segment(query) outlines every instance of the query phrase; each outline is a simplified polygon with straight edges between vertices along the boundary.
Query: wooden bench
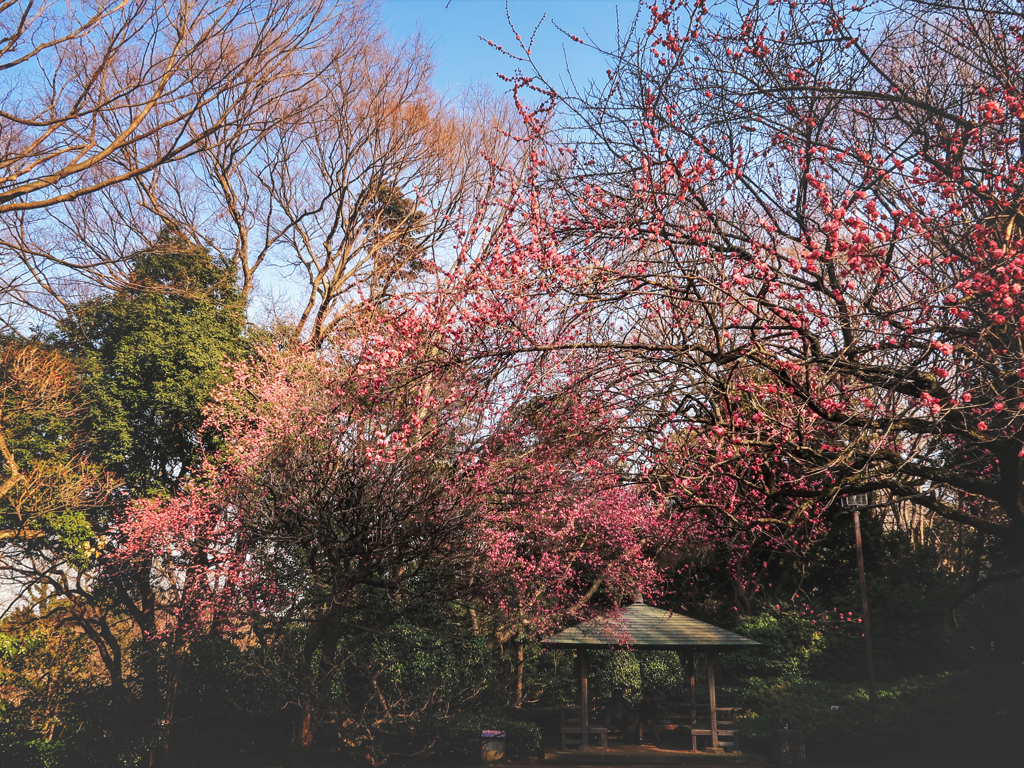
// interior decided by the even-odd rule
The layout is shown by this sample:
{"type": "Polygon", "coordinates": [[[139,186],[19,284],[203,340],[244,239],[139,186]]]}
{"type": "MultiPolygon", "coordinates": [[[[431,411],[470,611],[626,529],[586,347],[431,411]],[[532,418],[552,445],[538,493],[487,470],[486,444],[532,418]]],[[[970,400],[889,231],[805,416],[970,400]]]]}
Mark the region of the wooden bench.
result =
{"type": "Polygon", "coordinates": [[[561,743],[563,751],[572,746],[583,748],[589,747],[589,736],[594,735],[599,736],[601,748],[608,748],[608,727],[588,725],[586,734],[583,733],[582,710],[580,706],[561,707],[560,714],[561,743]]]}
{"type": "MultiPolygon", "coordinates": [[[[740,710],[736,708],[722,708],[716,707],[716,728],[719,747],[731,751],[739,751],[739,731],[736,718],[740,710]]],[[[692,749],[697,752],[697,736],[714,737],[708,721],[706,726],[702,723],[696,726],[687,726],[692,739],[692,749]]]]}
{"type": "MultiPolygon", "coordinates": [[[[677,733],[685,737],[689,734],[693,751],[697,751],[697,737],[713,737],[710,725],[710,711],[707,704],[698,704],[696,708],[697,723],[691,722],[691,713],[688,704],[675,702],[666,705],[664,718],[670,722],[659,725],[664,731],[677,733]]],[[[717,729],[719,747],[733,751],[739,751],[739,732],[737,720],[740,709],[729,707],[716,707],[717,719],[717,729]]]]}

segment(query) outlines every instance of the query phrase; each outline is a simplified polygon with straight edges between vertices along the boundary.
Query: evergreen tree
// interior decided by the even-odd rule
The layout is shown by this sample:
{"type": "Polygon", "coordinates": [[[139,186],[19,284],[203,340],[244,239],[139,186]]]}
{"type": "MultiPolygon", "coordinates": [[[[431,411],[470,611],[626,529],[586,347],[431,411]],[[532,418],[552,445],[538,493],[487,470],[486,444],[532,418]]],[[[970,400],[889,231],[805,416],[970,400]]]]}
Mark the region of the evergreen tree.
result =
{"type": "Polygon", "coordinates": [[[78,304],[60,326],[57,340],[80,360],[91,402],[88,424],[92,437],[94,458],[118,476],[130,497],[174,494],[212,438],[202,431],[204,405],[213,387],[222,379],[224,363],[242,352],[244,341],[244,303],[237,288],[234,269],[212,257],[208,249],[189,241],[177,227],[165,227],[151,247],[136,254],[128,287],[114,294],[78,304]]]}

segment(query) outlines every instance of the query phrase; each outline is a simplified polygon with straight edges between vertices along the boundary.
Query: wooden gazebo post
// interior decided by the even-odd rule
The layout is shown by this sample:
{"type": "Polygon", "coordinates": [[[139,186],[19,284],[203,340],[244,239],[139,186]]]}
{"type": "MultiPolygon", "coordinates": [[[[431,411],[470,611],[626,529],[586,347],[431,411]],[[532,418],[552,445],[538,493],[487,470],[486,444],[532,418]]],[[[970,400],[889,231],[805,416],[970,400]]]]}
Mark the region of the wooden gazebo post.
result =
{"type": "Polygon", "coordinates": [[[685,653],[680,647],[677,652],[681,665],[686,672],[688,681],[689,703],[689,724],[691,729],[692,749],[696,752],[696,735],[692,735],[692,731],[696,726],[697,721],[696,706],[696,650],[692,649],[685,653]]]}
{"type": "Polygon", "coordinates": [[[582,730],[581,749],[586,750],[589,746],[589,736],[588,731],[589,723],[588,712],[589,708],[588,693],[588,654],[586,646],[580,646],[577,651],[579,661],[580,673],[581,722],[582,730]]]}
{"type": "Polygon", "coordinates": [[[706,655],[709,696],[710,718],[711,727],[712,749],[719,750],[719,744],[717,720],[717,711],[714,670],[714,654],[707,651],[706,655]]]}
{"type": "Polygon", "coordinates": [[[690,722],[691,726],[695,726],[697,718],[696,711],[696,651],[691,650],[689,654],[689,692],[690,722]]]}

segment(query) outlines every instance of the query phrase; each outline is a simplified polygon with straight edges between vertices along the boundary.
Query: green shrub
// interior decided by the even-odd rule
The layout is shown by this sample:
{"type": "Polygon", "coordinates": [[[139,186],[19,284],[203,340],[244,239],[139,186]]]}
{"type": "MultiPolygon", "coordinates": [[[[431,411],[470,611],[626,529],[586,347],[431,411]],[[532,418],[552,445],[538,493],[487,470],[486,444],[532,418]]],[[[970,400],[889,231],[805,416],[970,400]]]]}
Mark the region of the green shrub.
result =
{"type": "Polygon", "coordinates": [[[786,726],[803,731],[810,760],[863,760],[878,764],[906,765],[914,761],[958,762],[967,763],[1024,749],[1024,734],[1019,727],[1019,694],[1024,684],[1024,664],[1001,666],[973,667],[965,671],[908,679],[878,691],[878,716],[871,713],[867,691],[863,687],[833,682],[780,680],[751,680],[743,696],[747,712],[741,718],[744,738],[763,738],[786,726]]]}
{"type": "Polygon", "coordinates": [[[66,759],[66,745],[44,739],[34,739],[4,744],[0,744],[0,764],[14,766],[22,768],[62,768],[71,764],[66,759]]]}
{"type": "Polygon", "coordinates": [[[744,618],[739,621],[736,628],[737,633],[761,643],[757,649],[732,652],[723,656],[721,663],[723,670],[739,678],[759,677],[795,680],[805,677],[814,661],[824,650],[825,640],[820,630],[807,619],[799,616],[767,612],[758,615],[744,618]]]}

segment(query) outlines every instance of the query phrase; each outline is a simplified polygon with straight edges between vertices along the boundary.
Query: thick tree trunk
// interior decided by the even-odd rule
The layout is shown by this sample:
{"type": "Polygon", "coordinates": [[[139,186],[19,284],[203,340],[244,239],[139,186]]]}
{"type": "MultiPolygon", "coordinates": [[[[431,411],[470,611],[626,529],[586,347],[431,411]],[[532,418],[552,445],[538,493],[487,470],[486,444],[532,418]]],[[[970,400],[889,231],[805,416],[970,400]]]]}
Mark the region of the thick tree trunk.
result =
{"type": "Polygon", "coordinates": [[[123,582],[116,585],[117,592],[122,604],[129,613],[143,635],[143,640],[139,643],[138,666],[144,699],[149,702],[157,702],[160,698],[159,683],[159,653],[154,638],[157,630],[156,615],[156,595],[150,582],[150,572],[148,566],[135,568],[124,577],[131,583],[138,596],[137,603],[130,587],[123,582]]]}
{"type": "Polygon", "coordinates": [[[313,659],[316,651],[323,639],[326,622],[322,619],[311,623],[307,631],[302,656],[302,661],[300,691],[298,704],[299,710],[298,720],[293,735],[292,748],[304,752],[308,750],[315,735],[315,715],[317,686],[314,678],[313,659]]]}
{"type": "Polygon", "coordinates": [[[141,598],[141,618],[140,627],[145,636],[140,646],[140,669],[142,680],[143,695],[147,702],[158,702],[162,696],[159,677],[160,653],[158,644],[155,638],[157,630],[156,615],[156,597],[150,582],[150,576],[148,569],[138,574],[137,583],[141,598]]]}
{"type": "Polygon", "coordinates": [[[307,699],[300,703],[300,715],[298,724],[293,741],[293,748],[303,752],[308,751],[311,746],[316,733],[316,725],[314,715],[315,705],[307,699]]]}
{"type": "Polygon", "coordinates": [[[317,733],[322,706],[330,697],[333,679],[337,670],[337,649],[340,637],[340,617],[335,614],[330,614],[313,623],[308,630],[303,652],[303,684],[299,702],[299,718],[294,734],[292,748],[302,752],[308,751],[312,745],[317,733]],[[318,670],[313,670],[313,659],[319,649],[320,655],[318,670]]]}

